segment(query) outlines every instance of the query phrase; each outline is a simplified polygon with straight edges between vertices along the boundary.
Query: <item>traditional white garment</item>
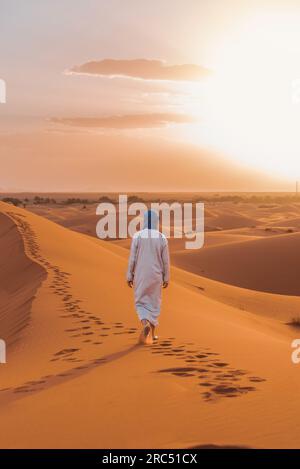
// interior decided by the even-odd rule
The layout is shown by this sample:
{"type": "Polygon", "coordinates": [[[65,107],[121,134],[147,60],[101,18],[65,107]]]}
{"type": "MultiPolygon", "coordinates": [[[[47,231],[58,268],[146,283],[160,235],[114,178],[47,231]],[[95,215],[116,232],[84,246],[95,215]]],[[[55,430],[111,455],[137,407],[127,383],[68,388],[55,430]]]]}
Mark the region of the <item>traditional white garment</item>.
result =
{"type": "Polygon", "coordinates": [[[144,229],[138,232],[134,235],[132,240],[127,275],[127,281],[133,281],[134,286],[135,302],[136,310],[140,320],[146,319],[155,326],[157,325],[161,306],[161,292],[162,282],[169,282],[169,272],[170,268],[168,244],[167,237],[158,231],[158,215],[153,210],[148,210],[144,216],[144,229]]]}

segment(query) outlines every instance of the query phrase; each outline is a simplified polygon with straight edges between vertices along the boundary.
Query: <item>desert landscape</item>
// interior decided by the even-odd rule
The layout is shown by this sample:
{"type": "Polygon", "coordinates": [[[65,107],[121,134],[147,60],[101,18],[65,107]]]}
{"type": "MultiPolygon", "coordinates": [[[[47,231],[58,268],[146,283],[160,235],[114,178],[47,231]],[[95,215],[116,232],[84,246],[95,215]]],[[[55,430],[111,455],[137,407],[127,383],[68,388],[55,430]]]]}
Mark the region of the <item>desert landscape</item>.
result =
{"type": "MultiPolygon", "coordinates": [[[[179,455],[200,449],[300,449],[300,133],[300,1],[291,0],[129,0],[83,0],[37,1],[1,0],[0,29],[0,416],[0,458],[16,454],[22,465],[29,456],[40,464],[40,454],[26,449],[49,449],[42,459],[98,463],[103,453],[133,455],[169,450],[179,455]],[[169,224],[162,214],[158,228],[168,239],[161,235],[147,244],[142,235],[158,226],[157,214],[150,212],[153,203],[166,206],[166,213],[177,203],[185,214],[179,227],[173,214],[169,224]],[[138,234],[130,252],[137,204],[141,222],[145,221],[145,232],[138,234]],[[105,217],[113,222],[108,236],[100,236],[105,230],[105,217]]],[[[253,451],[201,452],[202,459],[225,453],[243,462],[270,452],[253,451]]],[[[286,452],[279,453],[287,465],[286,452]]]]}
{"type": "MultiPolygon", "coordinates": [[[[206,196],[205,246],[195,252],[183,249],[182,240],[170,238],[171,264],[171,285],[164,293],[158,342],[150,346],[138,345],[139,324],[134,309],[132,291],[127,287],[125,278],[130,240],[102,241],[94,233],[96,221],[94,195],[84,203],[66,203],[66,195],[56,195],[56,203],[33,202],[31,195],[19,194],[20,203],[16,206],[9,201],[0,203],[1,284],[1,305],[0,330],[8,345],[6,365],[1,365],[0,409],[1,418],[0,443],[2,448],[118,448],[189,448],[193,447],[276,448],[299,447],[300,413],[298,393],[300,381],[299,367],[291,361],[291,341],[299,336],[299,232],[300,204],[294,195],[268,195],[268,202],[242,194],[232,202],[223,194],[206,196]]],[[[179,200],[191,199],[191,194],[180,194],[179,200]]],[[[170,195],[159,194],[160,200],[170,200],[170,195]]]]}

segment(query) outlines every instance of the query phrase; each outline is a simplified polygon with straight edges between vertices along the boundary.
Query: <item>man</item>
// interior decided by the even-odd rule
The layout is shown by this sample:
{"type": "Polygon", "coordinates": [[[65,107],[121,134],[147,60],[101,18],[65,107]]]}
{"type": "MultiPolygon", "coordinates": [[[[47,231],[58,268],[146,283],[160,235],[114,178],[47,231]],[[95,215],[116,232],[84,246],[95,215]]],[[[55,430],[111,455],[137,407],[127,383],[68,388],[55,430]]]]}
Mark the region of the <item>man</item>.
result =
{"type": "Polygon", "coordinates": [[[157,325],[161,306],[161,288],[168,288],[169,280],[169,272],[170,268],[168,242],[164,234],[158,232],[158,225],[159,219],[157,213],[152,210],[147,210],[144,215],[144,225],[143,229],[135,234],[132,240],[127,275],[127,282],[129,287],[134,287],[135,301],[136,310],[143,327],[140,337],[140,342],[150,344],[157,339],[154,333],[157,325]]]}

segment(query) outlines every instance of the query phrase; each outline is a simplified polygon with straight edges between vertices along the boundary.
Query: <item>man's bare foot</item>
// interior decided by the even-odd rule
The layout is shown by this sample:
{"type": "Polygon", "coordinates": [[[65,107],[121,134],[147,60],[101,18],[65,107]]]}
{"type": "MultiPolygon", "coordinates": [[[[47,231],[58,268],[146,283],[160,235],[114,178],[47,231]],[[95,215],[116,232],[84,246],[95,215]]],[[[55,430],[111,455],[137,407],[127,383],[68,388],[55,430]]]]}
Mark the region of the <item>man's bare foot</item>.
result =
{"type": "Polygon", "coordinates": [[[146,320],[142,320],[143,329],[142,330],[140,336],[139,342],[145,344],[151,344],[152,342],[151,326],[150,322],[146,320]]]}
{"type": "Polygon", "coordinates": [[[144,323],[144,328],[143,330],[145,338],[146,340],[151,331],[151,326],[149,321],[146,321],[145,325],[144,323]]]}
{"type": "Polygon", "coordinates": [[[155,327],[152,323],[151,325],[151,329],[152,337],[153,341],[154,341],[158,340],[158,336],[156,335],[155,334],[155,327]]]}

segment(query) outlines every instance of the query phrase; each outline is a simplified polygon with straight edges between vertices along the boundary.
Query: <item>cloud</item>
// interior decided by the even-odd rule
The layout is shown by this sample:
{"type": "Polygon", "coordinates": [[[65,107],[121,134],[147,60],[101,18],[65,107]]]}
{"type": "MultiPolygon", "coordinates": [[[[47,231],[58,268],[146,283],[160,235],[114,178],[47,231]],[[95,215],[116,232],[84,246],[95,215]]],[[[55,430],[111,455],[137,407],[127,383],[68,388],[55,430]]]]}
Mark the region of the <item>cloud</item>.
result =
{"type": "Polygon", "coordinates": [[[79,127],[93,128],[106,129],[128,129],[151,128],[162,127],[168,124],[173,123],[177,124],[184,123],[190,123],[195,122],[195,118],[183,114],[163,113],[149,113],[147,114],[139,114],[117,115],[98,117],[81,117],[59,118],[52,118],[50,122],[79,127]]]}
{"type": "Polygon", "coordinates": [[[113,59],[105,59],[98,61],[90,61],[78,66],[74,66],[70,71],[71,73],[84,74],[89,74],[101,76],[116,77],[116,76],[142,79],[147,80],[185,81],[197,81],[202,79],[210,73],[209,70],[201,66],[194,64],[167,65],[163,61],[146,59],[123,60],[113,59]]]}

